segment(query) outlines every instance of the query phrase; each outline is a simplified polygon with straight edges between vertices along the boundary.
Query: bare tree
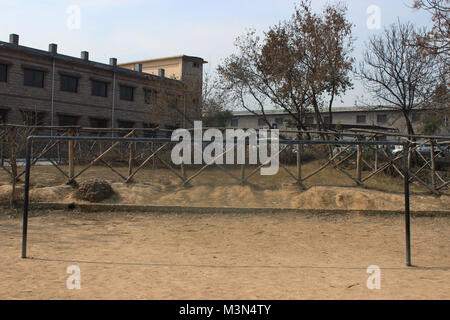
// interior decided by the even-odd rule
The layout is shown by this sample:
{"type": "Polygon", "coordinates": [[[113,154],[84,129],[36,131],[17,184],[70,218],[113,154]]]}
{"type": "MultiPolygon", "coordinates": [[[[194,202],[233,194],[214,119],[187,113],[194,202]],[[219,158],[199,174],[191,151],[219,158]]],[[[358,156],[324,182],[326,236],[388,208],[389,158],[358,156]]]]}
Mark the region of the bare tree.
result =
{"type": "Polygon", "coordinates": [[[432,54],[443,54],[448,61],[450,50],[450,0],[414,0],[413,4],[413,8],[427,11],[432,15],[433,27],[431,31],[417,37],[418,44],[432,54]]]}
{"type": "Polygon", "coordinates": [[[260,118],[270,126],[271,125],[267,119],[265,112],[265,107],[268,101],[272,100],[270,96],[265,91],[266,87],[264,83],[264,79],[265,75],[259,72],[258,67],[261,46],[259,37],[255,36],[255,31],[253,30],[248,32],[245,36],[240,37],[236,40],[235,45],[240,51],[238,55],[232,55],[225,60],[223,65],[218,66],[218,72],[222,80],[221,90],[228,93],[228,99],[233,106],[243,108],[260,118]]]}
{"type": "Polygon", "coordinates": [[[431,132],[432,130],[426,129],[427,125],[434,122],[435,126],[440,122],[443,124],[448,123],[444,120],[450,118],[450,113],[449,102],[450,100],[448,91],[450,67],[449,61],[450,51],[450,0],[414,0],[413,8],[420,10],[424,10],[430,13],[433,24],[432,29],[423,35],[418,35],[416,41],[413,45],[417,46],[423,50],[425,54],[435,55],[441,61],[441,65],[439,79],[435,82],[439,83],[435,91],[433,99],[433,106],[424,120],[424,126],[423,130],[431,132]]]}
{"type": "Polygon", "coordinates": [[[348,76],[353,61],[349,55],[352,49],[351,25],[345,17],[346,7],[340,4],[328,5],[320,15],[312,12],[310,1],[302,1],[291,18],[272,27],[261,37],[257,36],[254,30],[249,31],[245,36],[238,38],[235,44],[239,53],[231,56],[218,69],[227,90],[232,93],[233,100],[240,106],[261,118],[270,126],[266,116],[266,109],[274,106],[283,110],[291,116],[299,131],[306,130],[305,121],[305,113],[314,112],[319,131],[326,128],[320,113],[325,105],[324,101],[328,98],[327,106],[330,113],[336,96],[344,93],[352,85],[348,76]]]}
{"type": "Polygon", "coordinates": [[[36,127],[32,126],[26,126],[20,127],[13,126],[5,128],[6,132],[5,139],[6,139],[8,156],[10,165],[10,170],[9,172],[11,180],[11,187],[12,187],[10,195],[10,207],[15,209],[16,188],[18,180],[18,171],[17,156],[23,153],[25,149],[27,137],[33,133],[36,127]]]}
{"type": "Polygon", "coordinates": [[[357,74],[361,79],[365,88],[372,93],[374,99],[371,104],[393,109],[401,112],[406,123],[408,134],[414,134],[411,118],[413,109],[428,109],[432,104],[432,99],[436,86],[436,78],[439,73],[439,65],[434,55],[424,55],[420,48],[410,45],[416,34],[421,34],[409,23],[403,24],[399,22],[386,28],[382,34],[373,36],[366,45],[366,49],[357,74]]]}
{"type": "Polygon", "coordinates": [[[216,74],[213,74],[209,72],[205,72],[203,79],[202,94],[201,109],[203,114],[210,112],[226,110],[227,106],[227,97],[226,92],[220,89],[220,79],[218,79],[216,74]]]}
{"type": "Polygon", "coordinates": [[[227,122],[232,119],[232,112],[229,110],[228,99],[225,91],[221,90],[220,89],[219,79],[218,79],[216,74],[212,74],[209,72],[205,72],[203,79],[202,94],[202,99],[201,103],[202,115],[203,124],[208,127],[225,127],[227,122]]]}
{"type": "Polygon", "coordinates": [[[448,91],[448,87],[444,81],[441,81],[435,90],[432,99],[432,105],[430,106],[422,119],[422,126],[421,130],[423,134],[435,134],[439,132],[444,132],[449,130],[448,123],[448,119],[450,119],[450,109],[449,105],[450,99],[450,95],[448,91]]]}

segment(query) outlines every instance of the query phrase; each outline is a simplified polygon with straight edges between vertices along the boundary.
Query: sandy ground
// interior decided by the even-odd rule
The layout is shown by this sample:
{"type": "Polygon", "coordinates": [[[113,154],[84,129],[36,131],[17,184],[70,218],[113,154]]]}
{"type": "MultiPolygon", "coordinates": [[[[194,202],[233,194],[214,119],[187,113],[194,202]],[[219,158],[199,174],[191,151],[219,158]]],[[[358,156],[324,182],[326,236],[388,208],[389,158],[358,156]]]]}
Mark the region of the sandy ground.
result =
{"type": "Polygon", "coordinates": [[[376,215],[348,214],[144,214],[118,213],[34,212],[30,219],[28,255],[33,259],[20,259],[21,237],[21,222],[17,216],[9,216],[3,211],[0,215],[0,299],[450,299],[450,217],[445,215],[432,217],[417,216],[412,218],[412,248],[413,268],[405,267],[403,215],[380,214],[376,215]],[[381,267],[381,290],[369,290],[365,284],[369,276],[365,271],[370,264],[381,267]],[[81,272],[81,290],[66,289],[67,266],[78,265],[81,272]]]}

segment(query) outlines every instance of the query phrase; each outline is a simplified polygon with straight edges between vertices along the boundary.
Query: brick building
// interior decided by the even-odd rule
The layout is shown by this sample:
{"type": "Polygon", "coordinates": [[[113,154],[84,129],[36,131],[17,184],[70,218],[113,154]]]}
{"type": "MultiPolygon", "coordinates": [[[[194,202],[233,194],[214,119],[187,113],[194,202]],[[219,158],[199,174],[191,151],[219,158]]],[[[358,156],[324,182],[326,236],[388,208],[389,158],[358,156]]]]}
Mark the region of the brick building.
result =
{"type": "Polygon", "coordinates": [[[83,51],[80,58],[58,54],[56,44],[50,44],[48,52],[19,45],[19,35],[11,34],[9,43],[0,41],[0,123],[39,125],[52,125],[56,126],[73,125],[95,128],[139,128],[158,127],[168,129],[191,126],[192,121],[201,118],[200,110],[202,71],[204,61],[200,58],[181,56],[175,59],[180,62],[178,77],[167,78],[165,70],[166,60],[162,59],[152,61],[152,72],[146,72],[149,68],[143,68],[143,63],[134,63],[122,65],[117,65],[117,59],[111,57],[109,65],[89,60],[89,52],[83,51]]]}
{"type": "Polygon", "coordinates": [[[170,57],[119,64],[119,66],[127,69],[136,70],[136,67],[142,65],[142,71],[149,74],[159,75],[164,71],[164,76],[168,78],[182,81],[185,85],[188,93],[185,99],[194,105],[199,105],[201,100],[203,77],[203,64],[208,63],[201,58],[183,55],[179,56],[170,57]]]}

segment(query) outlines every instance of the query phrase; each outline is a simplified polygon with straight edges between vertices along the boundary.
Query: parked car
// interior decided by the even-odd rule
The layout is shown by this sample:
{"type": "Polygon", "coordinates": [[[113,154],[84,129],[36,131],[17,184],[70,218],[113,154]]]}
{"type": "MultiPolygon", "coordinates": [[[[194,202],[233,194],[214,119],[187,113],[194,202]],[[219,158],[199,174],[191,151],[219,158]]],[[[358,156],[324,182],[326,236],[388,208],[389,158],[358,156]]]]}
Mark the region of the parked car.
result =
{"type": "Polygon", "coordinates": [[[396,155],[402,152],[403,152],[403,145],[394,145],[391,152],[392,152],[393,155],[396,155]]]}
{"type": "MultiPolygon", "coordinates": [[[[423,145],[417,148],[417,151],[421,153],[431,153],[431,146],[430,144],[427,144],[423,145]]],[[[439,152],[439,148],[436,146],[434,146],[433,149],[435,153],[439,152]]]]}
{"type": "Polygon", "coordinates": [[[439,145],[439,151],[442,151],[442,154],[440,154],[444,157],[450,157],[450,146],[449,148],[450,142],[450,137],[449,137],[445,139],[437,139],[436,141],[439,145]]]}
{"type": "MultiPolygon", "coordinates": [[[[357,145],[341,144],[343,145],[335,145],[335,148],[333,149],[333,153],[336,154],[342,151],[347,150],[344,152],[349,153],[350,153],[357,150],[357,145]]],[[[344,139],[343,141],[354,141],[352,140],[344,139]]]]}
{"type": "MultiPolygon", "coordinates": [[[[431,152],[431,145],[429,142],[418,147],[416,150],[423,155],[428,156],[430,156],[431,152]]],[[[433,148],[433,150],[435,154],[439,154],[438,157],[443,157],[445,156],[445,152],[441,152],[441,149],[445,149],[442,145],[440,146],[434,145],[433,148]]],[[[415,143],[417,144],[421,144],[427,141],[425,140],[420,140],[415,143]]]]}

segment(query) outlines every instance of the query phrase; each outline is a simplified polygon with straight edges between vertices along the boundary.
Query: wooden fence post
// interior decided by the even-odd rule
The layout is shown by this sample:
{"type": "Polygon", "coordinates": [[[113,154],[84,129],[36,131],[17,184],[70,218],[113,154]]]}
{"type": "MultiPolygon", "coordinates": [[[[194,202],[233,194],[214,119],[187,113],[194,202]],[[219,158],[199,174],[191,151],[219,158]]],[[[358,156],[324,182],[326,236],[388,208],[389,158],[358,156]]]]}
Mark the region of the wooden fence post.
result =
{"type": "MultiPolygon", "coordinates": [[[[155,169],[156,167],[155,161],[155,157],[153,157],[152,160],[152,168],[155,169]]],[[[154,147],[153,144],[155,143],[151,142],[150,144],[151,144],[150,148],[151,148],[152,151],[154,147]]]]}
{"type": "Polygon", "coordinates": [[[297,183],[300,184],[302,183],[302,172],[301,155],[301,145],[299,144],[296,145],[297,155],[296,153],[297,161],[297,183]]]}
{"type": "Polygon", "coordinates": [[[181,173],[181,177],[182,175],[184,182],[187,179],[186,170],[184,162],[184,160],[183,160],[185,155],[184,154],[184,150],[182,151],[183,153],[180,166],[181,173]]]}
{"type": "Polygon", "coordinates": [[[1,156],[0,154],[1,159],[1,163],[0,163],[2,167],[4,164],[4,142],[3,135],[0,142],[1,144],[1,152],[0,150],[1,156]]]}
{"type": "Polygon", "coordinates": [[[414,150],[413,152],[413,148],[410,147],[408,153],[408,168],[410,171],[411,167],[412,157],[412,153],[415,152],[416,152],[414,148],[414,150]]]}
{"type": "MultiPolygon", "coordinates": [[[[73,179],[74,175],[75,175],[74,158],[75,153],[74,152],[74,140],[69,140],[68,143],[68,155],[69,173],[69,179],[73,179]]],[[[73,132],[72,129],[69,129],[68,137],[69,136],[73,136],[73,132]]]]}
{"type": "MultiPolygon", "coordinates": [[[[241,164],[241,180],[240,184],[243,185],[245,184],[245,165],[247,158],[249,147],[244,140],[244,164],[241,164]]],[[[238,156],[236,152],[236,160],[237,158],[238,160],[238,156]]],[[[236,150],[237,152],[237,144],[236,146],[236,150]]]]}
{"type": "Polygon", "coordinates": [[[12,186],[10,198],[10,207],[13,208],[15,207],[15,196],[16,192],[17,174],[17,146],[15,142],[16,142],[17,136],[17,128],[13,127],[10,131],[9,142],[9,160],[11,168],[11,180],[12,186]]]}
{"type": "Polygon", "coordinates": [[[184,164],[184,162],[182,162],[181,165],[181,174],[184,180],[186,180],[187,176],[186,178],[186,172],[184,164]]]}
{"type": "Polygon", "coordinates": [[[375,157],[374,162],[374,171],[377,171],[378,169],[379,164],[378,157],[378,146],[379,148],[378,144],[375,148],[375,152],[374,157],[375,157]]]}
{"type": "Polygon", "coordinates": [[[431,165],[431,179],[432,189],[435,190],[436,190],[436,172],[435,159],[434,144],[433,140],[430,140],[430,147],[431,165]]]}
{"type": "MultiPolygon", "coordinates": [[[[362,154],[362,146],[358,144],[357,147],[357,151],[356,168],[356,177],[357,181],[361,182],[362,174],[361,160],[362,154]]],[[[359,137],[357,141],[361,141],[359,139],[359,137]]]]}
{"type": "Polygon", "coordinates": [[[131,176],[133,168],[134,158],[134,148],[135,146],[133,142],[130,142],[129,146],[129,150],[128,173],[128,177],[131,176]]]}

